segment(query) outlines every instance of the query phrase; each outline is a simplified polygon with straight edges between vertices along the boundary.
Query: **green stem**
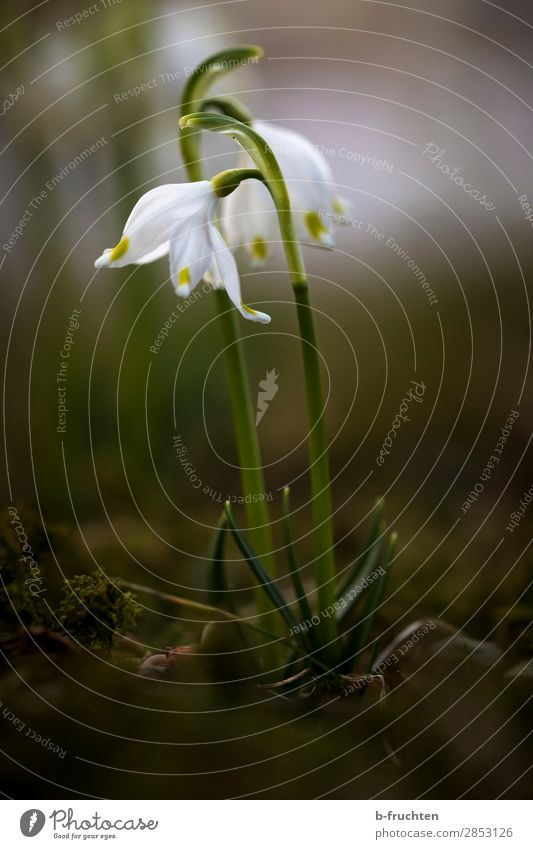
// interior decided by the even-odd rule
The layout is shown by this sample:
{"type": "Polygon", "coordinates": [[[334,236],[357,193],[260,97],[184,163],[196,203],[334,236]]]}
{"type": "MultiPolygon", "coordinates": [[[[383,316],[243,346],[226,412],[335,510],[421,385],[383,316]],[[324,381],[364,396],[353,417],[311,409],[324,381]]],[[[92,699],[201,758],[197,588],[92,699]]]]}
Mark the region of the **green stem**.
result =
{"type": "MultiPolygon", "coordinates": [[[[308,440],[311,478],[312,508],[315,531],[315,570],[319,607],[319,614],[334,605],[336,574],[334,556],[332,522],[332,508],[327,437],[326,433],[320,365],[313,316],[310,304],[308,282],[301,249],[296,233],[288,192],[280,167],[269,145],[252,127],[230,117],[212,113],[198,112],[181,117],[180,126],[189,130],[204,129],[230,136],[246,150],[257,168],[261,171],[276,207],[285,254],[295,298],[302,348],[310,432],[308,440]]],[[[331,615],[321,615],[318,627],[323,649],[322,655],[331,662],[335,662],[337,629],[335,618],[331,615]]]]}
{"type": "Polygon", "coordinates": [[[311,628],[309,635],[309,642],[313,649],[320,648],[317,644],[316,637],[312,629],[312,625],[305,624],[312,621],[312,613],[302,580],[294,551],[290,515],[289,487],[285,487],[283,491],[282,501],[283,517],[283,524],[285,548],[295,596],[300,609],[303,627],[311,628]]]}
{"type": "MultiPolygon", "coordinates": [[[[310,430],[308,440],[312,498],[312,510],[315,539],[315,572],[319,612],[325,611],[335,603],[335,582],[336,576],[332,522],[332,506],[327,435],[326,431],[320,365],[315,330],[307,282],[302,282],[300,270],[295,267],[295,275],[298,279],[293,285],[300,334],[307,398],[309,426],[310,430]]],[[[334,658],[336,650],[335,642],[337,634],[335,617],[331,613],[327,616],[322,616],[318,626],[325,657],[334,658]]],[[[290,270],[289,250],[286,255],[290,270]]]]}
{"type": "MultiPolygon", "coordinates": [[[[265,497],[265,485],[254,413],[250,392],[248,371],[234,311],[229,305],[226,293],[220,290],[214,292],[225,349],[225,360],[239,460],[241,468],[241,484],[244,495],[250,494],[265,497]]],[[[276,575],[268,503],[264,500],[256,500],[252,499],[245,506],[250,538],[271,575],[276,575]]],[[[198,132],[184,128],[180,135],[181,152],[190,182],[203,179],[203,168],[199,154],[198,132]]],[[[256,604],[261,624],[266,629],[275,630],[279,623],[278,615],[260,588],[256,587],[256,604]]],[[[193,75],[185,92],[181,108],[181,115],[189,108],[192,99],[201,97],[207,82],[200,74],[196,80],[193,75]]],[[[279,661],[279,649],[274,643],[263,649],[266,670],[277,667],[279,661]]],[[[211,67],[216,67],[217,62],[211,59],[211,67]]],[[[243,52],[252,53],[246,47],[243,52]]]]}
{"type": "MultiPolygon", "coordinates": [[[[249,502],[245,502],[249,527],[248,534],[262,562],[266,564],[270,573],[275,575],[275,566],[272,554],[273,547],[270,530],[270,519],[261,462],[261,457],[255,422],[255,417],[243,349],[238,331],[235,310],[229,307],[227,294],[219,288],[214,293],[225,350],[225,358],[241,474],[243,494],[252,496],[249,502]]],[[[263,592],[258,587],[257,592],[258,608],[264,612],[272,609],[265,601],[263,592]]]]}
{"type": "MultiPolygon", "coordinates": [[[[262,56],[264,51],[257,45],[237,45],[228,49],[224,49],[210,56],[191,73],[183,90],[180,108],[180,117],[203,108],[202,104],[207,95],[208,91],[217,80],[248,62],[257,62],[262,56]]],[[[199,134],[195,129],[183,128],[180,134],[180,144],[183,160],[186,166],[189,180],[196,181],[203,179],[203,171],[199,151],[199,134]]],[[[231,109],[233,102],[232,98],[217,99],[213,106],[219,108],[218,100],[226,100],[226,106],[231,109]]],[[[241,107],[238,114],[239,120],[247,116],[241,107]]],[[[238,109],[240,105],[236,104],[232,108],[238,109]]]]}
{"type": "Polygon", "coordinates": [[[253,122],[253,115],[246,109],[242,103],[235,98],[228,96],[213,96],[211,97],[206,97],[202,102],[200,107],[201,111],[209,111],[213,109],[219,110],[222,114],[249,125],[253,122]]]}

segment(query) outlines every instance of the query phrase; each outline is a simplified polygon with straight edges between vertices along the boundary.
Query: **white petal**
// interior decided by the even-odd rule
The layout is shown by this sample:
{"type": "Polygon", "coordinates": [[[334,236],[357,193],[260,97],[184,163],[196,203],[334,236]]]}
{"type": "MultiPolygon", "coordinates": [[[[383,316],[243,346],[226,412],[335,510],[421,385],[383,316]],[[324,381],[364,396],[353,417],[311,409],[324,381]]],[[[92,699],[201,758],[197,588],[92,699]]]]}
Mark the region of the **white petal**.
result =
{"type": "MultiPolygon", "coordinates": [[[[330,248],[334,243],[330,222],[335,220],[335,214],[342,214],[336,197],[331,169],[323,154],[307,139],[297,132],[266,122],[254,122],[253,127],[266,141],[276,157],[285,179],[300,238],[330,248]],[[333,211],[333,217],[327,217],[333,211]]],[[[238,244],[245,244],[256,263],[266,257],[266,250],[262,250],[263,242],[257,240],[262,234],[259,229],[267,234],[266,244],[280,239],[276,215],[271,213],[273,205],[267,189],[256,181],[247,181],[225,200],[223,226],[229,242],[234,246],[238,244]]],[[[239,156],[239,168],[251,165],[249,157],[245,154],[239,156]]]]}
{"type": "Polygon", "coordinates": [[[164,256],[168,254],[169,251],[170,241],[166,241],[157,248],[141,257],[137,262],[137,264],[147,264],[151,262],[155,261],[164,256]]]}
{"type": "Polygon", "coordinates": [[[212,244],[213,256],[212,272],[216,283],[223,285],[232,301],[244,318],[261,323],[269,323],[271,319],[268,315],[250,308],[242,302],[239,277],[236,263],[222,236],[214,224],[210,221],[208,225],[212,244]]]}
{"type": "Polygon", "coordinates": [[[94,263],[95,268],[101,268],[99,267],[109,266],[111,263],[111,259],[112,249],[106,248],[101,256],[96,259],[94,263]]]}
{"type": "Polygon", "coordinates": [[[168,251],[170,239],[177,228],[213,200],[214,194],[211,184],[206,180],[189,184],[169,184],[158,187],[144,194],[135,205],[126,223],[121,239],[115,248],[106,250],[95,262],[95,266],[110,265],[118,267],[131,263],[144,263],[160,257],[168,251]]]}
{"type": "Polygon", "coordinates": [[[266,122],[254,122],[253,127],[268,143],[277,159],[288,186],[292,204],[296,210],[304,212],[330,208],[331,197],[334,191],[334,179],[329,164],[321,152],[304,136],[294,131],[266,122]]]}
{"type": "Polygon", "coordinates": [[[266,260],[271,242],[280,240],[277,219],[277,214],[270,193],[264,184],[257,180],[246,180],[233,193],[223,200],[221,207],[223,232],[231,246],[244,245],[248,252],[254,264],[260,265],[266,260]]]}
{"type": "Polygon", "coordinates": [[[170,244],[170,270],[172,282],[178,295],[186,298],[202,278],[212,262],[212,243],[209,229],[208,220],[216,204],[216,200],[208,210],[203,210],[194,216],[185,224],[180,227],[170,244]]]}

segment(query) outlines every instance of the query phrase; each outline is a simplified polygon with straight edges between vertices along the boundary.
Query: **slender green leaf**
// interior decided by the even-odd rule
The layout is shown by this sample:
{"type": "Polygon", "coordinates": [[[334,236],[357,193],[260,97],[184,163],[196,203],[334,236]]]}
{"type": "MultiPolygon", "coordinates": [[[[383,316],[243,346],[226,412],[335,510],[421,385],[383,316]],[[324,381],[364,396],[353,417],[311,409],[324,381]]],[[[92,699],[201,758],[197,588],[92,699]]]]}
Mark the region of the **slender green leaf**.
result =
{"type": "Polygon", "coordinates": [[[363,553],[354,561],[338,591],[337,598],[340,599],[349,589],[356,580],[364,568],[365,560],[370,556],[379,533],[384,510],[385,502],[381,498],[376,504],[374,508],[374,516],[369,536],[363,553]]]}
{"type": "Polygon", "coordinates": [[[225,543],[228,532],[226,515],[223,513],[218,523],[217,529],[214,535],[210,555],[210,564],[208,572],[209,600],[213,606],[221,606],[226,607],[235,613],[233,598],[229,592],[226,574],[224,558],[224,553],[225,543]]]}
{"type": "Polygon", "coordinates": [[[356,608],[364,593],[373,585],[374,581],[369,579],[372,575],[373,571],[378,567],[383,557],[385,546],[383,539],[376,541],[373,547],[365,557],[363,567],[354,578],[352,583],[345,593],[337,601],[342,605],[336,612],[336,616],[339,624],[345,626],[353,616],[356,608]]]}
{"type": "MultiPolygon", "coordinates": [[[[349,634],[343,652],[343,660],[340,671],[350,667],[354,659],[365,647],[366,642],[376,611],[380,605],[384,592],[390,566],[396,545],[397,539],[397,534],[393,532],[390,536],[385,560],[383,564],[383,573],[371,584],[371,591],[366,595],[367,600],[360,619],[349,634]]],[[[375,654],[375,645],[373,644],[371,650],[371,655],[375,654]]]]}
{"type": "Polygon", "coordinates": [[[251,547],[235,523],[229,502],[227,502],[225,507],[228,524],[233,536],[238,547],[251,569],[256,579],[260,584],[276,609],[277,609],[292,633],[298,628],[298,623],[291,610],[288,604],[251,547]]]}
{"type": "Polygon", "coordinates": [[[212,615],[209,621],[227,620],[233,621],[275,641],[282,643],[290,649],[289,658],[296,656],[315,666],[323,672],[329,671],[327,666],[316,658],[310,657],[307,650],[299,645],[295,640],[285,635],[276,635],[261,627],[254,624],[247,618],[242,618],[225,610],[178,596],[165,593],[146,586],[133,583],[123,579],[118,579],[118,583],[140,592],[155,596],[178,606],[192,609],[212,615]]]}
{"type": "Polygon", "coordinates": [[[209,619],[195,620],[199,622],[225,620],[233,621],[250,628],[255,631],[276,641],[287,642],[286,635],[277,635],[270,632],[227,610],[172,594],[165,593],[152,588],[127,581],[123,579],[118,579],[118,583],[140,592],[151,595],[176,605],[210,615],[209,619]]]}
{"type": "MultiPolygon", "coordinates": [[[[283,524],[285,547],[292,585],[299,606],[302,619],[302,626],[307,621],[311,621],[312,617],[312,611],[301,578],[295,555],[290,520],[290,516],[289,487],[285,487],[282,496],[283,524]]],[[[312,627],[305,631],[305,635],[309,641],[311,648],[317,650],[320,648],[317,641],[317,637],[312,627]]]]}

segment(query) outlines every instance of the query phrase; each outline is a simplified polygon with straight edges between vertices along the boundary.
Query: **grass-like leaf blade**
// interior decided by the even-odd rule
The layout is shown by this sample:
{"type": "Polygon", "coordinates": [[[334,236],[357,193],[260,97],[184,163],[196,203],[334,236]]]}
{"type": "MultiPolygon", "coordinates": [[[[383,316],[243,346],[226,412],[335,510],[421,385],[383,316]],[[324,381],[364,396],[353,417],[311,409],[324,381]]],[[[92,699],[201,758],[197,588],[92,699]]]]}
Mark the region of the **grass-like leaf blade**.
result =
{"type": "Polygon", "coordinates": [[[229,528],[238,547],[251,569],[256,579],[263,588],[273,605],[278,611],[292,633],[297,629],[299,624],[293,614],[288,604],[253,550],[251,546],[236,525],[233,516],[229,502],[227,502],[225,508],[229,528]]]}
{"type": "MultiPolygon", "coordinates": [[[[299,607],[302,619],[302,624],[312,619],[312,611],[301,578],[295,555],[290,520],[289,487],[285,487],[282,496],[283,526],[285,549],[293,588],[299,607]]],[[[305,633],[311,648],[317,650],[319,647],[312,625],[305,633]]]]}
{"type": "MultiPolygon", "coordinates": [[[[397,540],[397,533],[392,533],[389,538],[386,555],[383,565],[383,572],[371,585],[361,617],[349,634],[344,647],[341,671],[349,668],[356,657],[364,648],[371,628],[376,611],[380,605],[385,589],[387,579],[397,540]]],[[[375,654],[375,646],[372,645],[371,655],[375,654]]]]}
{"type": "Polygon", "coordinates": [[[353,563],[352,566],[337,592],[337,600],[344,596],[351,586],[356,580],[364,568],[365,562],[371,553],[379,534],[385,505],[384,499],[379,499],[374,508],[374,516],[367,543],[363,552],[353,563]]]}
{"type": "Polygon", "coordinates": [[[209,557],[210,561],[208,573],[209,601],[214,606],[223,606],[235,612],[232,595],[228,592],[228,586],[225,567],[224,556],[225,541],[228,533],[227,516],[223,513],[218,523],[216,532],[215,532],[209,557]]]}
{"type": "MultiPolygon", "coordinates": [[[[367,583],[369,577],[372,573],[379,565],[383,557],[385,543],[383,539],[379,539],[374,542],[372,549],[366,553],[362,567],[354,578],[351,584],[343,595],[337,601],[343,605],[336,612],[337,620],[341,626],[346,625],[349,621],[364,593],[369,590],[374,581],[367,583]]],[[[381,532],[383,532],[385,527],[383,523],[381,532]]]]}

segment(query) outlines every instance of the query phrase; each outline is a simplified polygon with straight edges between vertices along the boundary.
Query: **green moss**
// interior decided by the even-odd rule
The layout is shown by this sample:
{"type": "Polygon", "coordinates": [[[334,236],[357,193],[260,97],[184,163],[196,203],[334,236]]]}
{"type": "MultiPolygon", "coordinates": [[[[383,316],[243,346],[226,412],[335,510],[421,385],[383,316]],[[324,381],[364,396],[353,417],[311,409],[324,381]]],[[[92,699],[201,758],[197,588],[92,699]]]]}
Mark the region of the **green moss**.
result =
{"type": "Polygon", "coordinates": [[[84,646],[96,652],[108,653],[113,647],[119,636],[133,629],[141,613],[141,609],[130,592],[125,592],[112,580],[99,571],[88,575],[75,575],[65,588],[65,595],[58,607],[58,618],[66,633],[84,646]]]}

